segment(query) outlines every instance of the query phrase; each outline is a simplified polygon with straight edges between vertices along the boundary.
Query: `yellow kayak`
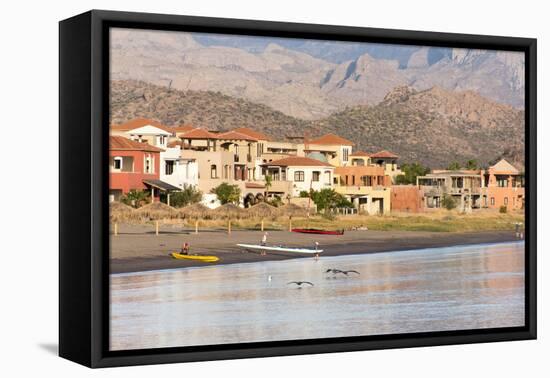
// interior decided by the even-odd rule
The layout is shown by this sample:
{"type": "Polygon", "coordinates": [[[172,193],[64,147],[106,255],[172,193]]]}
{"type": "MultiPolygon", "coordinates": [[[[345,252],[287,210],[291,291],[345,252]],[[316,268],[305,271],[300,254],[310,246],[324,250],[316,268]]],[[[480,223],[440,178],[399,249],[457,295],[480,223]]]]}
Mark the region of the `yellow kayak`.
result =
{"type": "Polygon", "coordinates": [[[171,256],[176,259],[189,260],[194,260],[204,262],[216,262],[220,259],[216,256],[198,255],[188,255],[182,254],[178,252],[175,252],[171,253],[171,256]]]}

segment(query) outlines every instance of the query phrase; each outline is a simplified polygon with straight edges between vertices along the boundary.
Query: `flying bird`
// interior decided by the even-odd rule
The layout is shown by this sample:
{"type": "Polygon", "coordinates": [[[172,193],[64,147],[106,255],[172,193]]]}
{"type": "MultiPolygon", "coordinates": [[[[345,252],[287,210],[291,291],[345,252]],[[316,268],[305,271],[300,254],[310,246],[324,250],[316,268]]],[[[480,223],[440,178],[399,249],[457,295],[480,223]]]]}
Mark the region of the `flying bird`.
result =
{"type": "Polygon", "coordinates": [[[360,273],[358,271],[354,270],[347,270],[345,271],[341,271],[339,272],[346,275],[346,276],[350,273],[354,273],[360,275],[360,273]]]}
{"type": "Polygon", "coordinates": [[[298,288],[302,288],[302,285],[307,284],[307,285],[314,286],[314,284],[308,281],[290,281],[292,282],[288,282],[287,285],[292,284],[294,284],[298,286],[298,288]]]}
{"type": "Polygon", "coordinates": [[[348,276],[349,273],[361,274],[358,271],[354,270],[347,270],[331,269],[333,268],[325,270],[325,273],[332,273],[333,275],[340,274],[338,273],[348,276]]]}

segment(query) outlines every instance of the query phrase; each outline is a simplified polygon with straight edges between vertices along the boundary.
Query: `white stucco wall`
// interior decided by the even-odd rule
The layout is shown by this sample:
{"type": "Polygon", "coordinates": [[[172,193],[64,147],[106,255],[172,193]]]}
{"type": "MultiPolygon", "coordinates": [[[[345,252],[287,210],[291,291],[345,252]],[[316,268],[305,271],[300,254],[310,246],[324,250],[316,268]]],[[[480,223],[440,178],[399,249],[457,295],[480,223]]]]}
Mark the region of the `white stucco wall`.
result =
{"type": "Polygon", "coordinates": [[[186,186],[198,186],[198,163],[192,159],[181,159],[181,151],[179,147],[175,148],[168,148],[163,152],[160,153],[161,163],[160,180],[168,183],[182,189],[186,186]],[[175,160],[173,172],[171,175],[167,175],[165,169],[166,160],[175,160]]]}
{"type": "Polygon", "coordinates": [[[314,167],[308,166],[303,167],[294,166],[288,167],[287,176],[287,180],[292,181],[292,197],[298,197],[301,191],[308,191],[311,189],[318,191],[325,188],[332,188],[332,180],[334,172],[334,167],[324,167],[318,166],[314,167]],[[299,171],[304,171],[304,181],[295,181],[295,173],[299,171]],[[320,172],[320,176],[319,181],[312,181],[314,171],[320,172]]]}

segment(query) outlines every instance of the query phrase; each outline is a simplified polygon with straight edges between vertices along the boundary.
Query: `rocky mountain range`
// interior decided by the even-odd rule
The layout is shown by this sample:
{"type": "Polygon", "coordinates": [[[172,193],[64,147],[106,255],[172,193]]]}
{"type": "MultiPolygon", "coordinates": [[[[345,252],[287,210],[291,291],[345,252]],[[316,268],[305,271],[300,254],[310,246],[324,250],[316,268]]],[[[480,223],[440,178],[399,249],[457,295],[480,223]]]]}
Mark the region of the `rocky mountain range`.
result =
{"type": "Polygon", "coordinates": [[[452,91],[438,87],[420,90],[407,86],[394,87],[377,104],[349,106],[326,117],[314,120],[296,118],[262,104],[214,91],[181,90],[155,85],[143,81],[123,80],[111,82],[111,123],[119,123],[140,117],[156,119],[168,125],[190,124],[214,130],[227,130],[238,127],[250,127],[279,139],[289,136],[308,136],[313,137],[332,132],[356,142],[355,148],[370,151],[386,149],[398,154],[401,162],[419,162],[432,168],[442,168],[455,161],[464,162],[470,159],[477,159],[480,164],[486,165],[498,158],[505,157],[521,169],[524,159],[524,111],[486,98],[473,91],[452,91]]]}
{"type": "Polygon", "coordinates": [[[249,37],[217,36],[176,32],[111,29],[111,78],[115,80],[140,80],[160,86],[188,91],[216,91],[229,96],[265,105],[289,116],[306,120],[318,120],[353,106],[378,105],[393,88],[406,85],[421,91],[437,86],[450,91],[473,91],[486,98],[522,109],[524,101],[524,57],[522,53],[481,50],[447,49],[430,47],[408,46],[249,37]]]}

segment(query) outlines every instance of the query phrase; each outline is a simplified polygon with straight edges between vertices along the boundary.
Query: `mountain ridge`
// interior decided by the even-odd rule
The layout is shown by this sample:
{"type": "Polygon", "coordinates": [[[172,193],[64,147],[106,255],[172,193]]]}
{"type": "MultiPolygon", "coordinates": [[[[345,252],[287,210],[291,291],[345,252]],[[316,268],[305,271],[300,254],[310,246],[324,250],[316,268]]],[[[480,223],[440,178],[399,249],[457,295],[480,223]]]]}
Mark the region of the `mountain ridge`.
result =
{"type": "Polygon", "coordinates": [[[225,44],[203,45],[209,40],[196,34],[176,32],[134,32],[115,28],[111,33],[111,78],[117,80],[140,80],[181,90],[214,91],[265,105],[291,116],[307,120],[321,119],[333,113],[354,105],[375,105],[382,101],[387,92],[396,86],[409,85],[421,91],[436,85],[448,90],[473,90],[490,99],[522,108],[524,101],[524,57],[518,53],[483,50],[443,49],[432,47],[338,43],[334,42],[240,37],[224,37],[225,44]],[[322,51],[328,52],[341,50],[348,59],[332,61],[323,59],[322,51]],[[246,49],[246,41],[255,41],[257,48],[246,49]]]}

